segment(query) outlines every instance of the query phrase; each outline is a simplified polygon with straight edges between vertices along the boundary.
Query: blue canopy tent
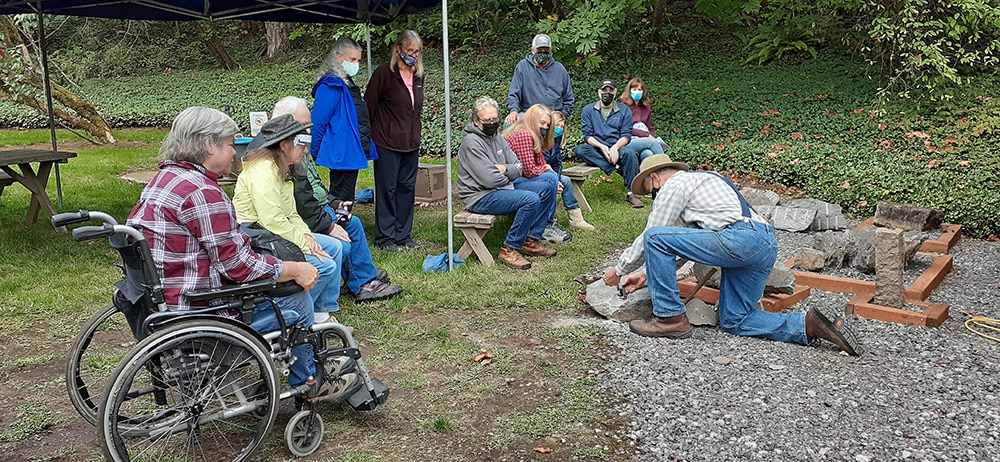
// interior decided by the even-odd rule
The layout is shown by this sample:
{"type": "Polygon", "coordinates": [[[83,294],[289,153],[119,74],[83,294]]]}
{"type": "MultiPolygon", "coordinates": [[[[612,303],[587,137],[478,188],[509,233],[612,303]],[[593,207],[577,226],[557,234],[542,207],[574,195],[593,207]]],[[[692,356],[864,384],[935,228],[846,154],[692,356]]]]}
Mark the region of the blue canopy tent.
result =
{"type": "MultiPolygon", "coordinates": [[[[38,14],[40,43],[53,150],[57,150],[55,128],[44,38],[44,14],[124,19],[176,21],[203,20],[241,20],[287,22],[385,24],[401,15],[416,13],[436,6],[440,3],[442,8],[443,45],[446,121],[446,151],[449,269],[453,266],[450,257],[453,251],[451,138],[450,83],[450,70],[447,13],[447,0],[0,0],[0,15],[38,14]]],[[[366,30],[369,77],[372,70],[370,37],[366,30]]],[[[61,182],[57,163],[56,174],[60,208],[62,204],[61,182]]]]}

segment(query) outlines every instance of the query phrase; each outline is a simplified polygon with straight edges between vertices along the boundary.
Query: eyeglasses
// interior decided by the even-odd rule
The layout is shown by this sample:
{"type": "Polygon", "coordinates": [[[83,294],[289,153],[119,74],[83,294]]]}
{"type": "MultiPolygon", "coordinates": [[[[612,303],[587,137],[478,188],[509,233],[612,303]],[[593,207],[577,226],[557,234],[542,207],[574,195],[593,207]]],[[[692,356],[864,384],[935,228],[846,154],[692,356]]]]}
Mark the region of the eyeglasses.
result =
{"type": "Polygon", "coordinates": [[[293,146],[304,146],[311,143],[311,135],[303,134],[297,134],[293,140],[293,146]]]}
{"type": "Polygon", "coordinates": [[[500,122],[499,118],[493,118],[491,119],[480,119],[480,122],[485,125],[486,124],[493,124],[498,123],[500,122]]]}

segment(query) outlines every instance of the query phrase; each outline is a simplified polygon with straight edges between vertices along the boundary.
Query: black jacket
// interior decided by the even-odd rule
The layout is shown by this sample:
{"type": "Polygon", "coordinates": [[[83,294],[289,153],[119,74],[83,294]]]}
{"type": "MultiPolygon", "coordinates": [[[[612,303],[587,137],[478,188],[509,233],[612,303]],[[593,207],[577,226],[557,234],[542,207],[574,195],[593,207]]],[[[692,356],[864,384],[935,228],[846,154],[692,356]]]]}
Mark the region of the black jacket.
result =
{"type": "Polygon", "coordinates": [[[361,89],[353,80],[351,77],[347,77],[346,81],[354,102],[356,109],[359,131],[361,138],[362,147],[366,155],[370,154],[371,129],[369,117],[368,107],[362,96],[361,89]]]}

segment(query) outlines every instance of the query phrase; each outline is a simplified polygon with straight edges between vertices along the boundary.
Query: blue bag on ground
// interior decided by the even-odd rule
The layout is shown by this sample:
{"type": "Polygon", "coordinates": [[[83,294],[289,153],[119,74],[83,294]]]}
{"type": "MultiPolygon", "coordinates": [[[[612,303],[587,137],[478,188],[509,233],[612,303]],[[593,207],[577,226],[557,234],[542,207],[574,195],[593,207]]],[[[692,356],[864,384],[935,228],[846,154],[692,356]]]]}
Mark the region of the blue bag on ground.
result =
{"type": "MultiPolygon", "coordinates": [[[[447,252],[437,255],[428,255],[423,262],[422,268],[424,272],[443,272],[448,270],[448,263],[447,252]]],[[[453,266],[456,268],[465,264],[465,261],[459,257],[457,253],[452,253],[453,261],[453,266]]]]}
{"type": "Polygon", "coordinates": [[[355,203],[374,203],[373,194],[373,188],[366,188],[356,192],[355,199],[354,198],[355,203]]]}

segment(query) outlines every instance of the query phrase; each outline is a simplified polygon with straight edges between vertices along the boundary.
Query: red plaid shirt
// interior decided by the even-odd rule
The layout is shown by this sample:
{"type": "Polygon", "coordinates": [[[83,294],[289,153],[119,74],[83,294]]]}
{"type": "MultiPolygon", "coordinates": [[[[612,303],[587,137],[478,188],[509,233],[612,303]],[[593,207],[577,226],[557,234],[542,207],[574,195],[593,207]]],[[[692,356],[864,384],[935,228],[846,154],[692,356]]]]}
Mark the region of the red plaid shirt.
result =
{"type": "Polygon", "coordinates": [[[148,242],[163,285],[166,303],[170,310],[185,310],[204,305],[188,303],[182,293],[220,287],[237,282],[247,282],[278,275],[284,270],[284,264],[275,258],[258,254],[251,250],[248,236],[239,229],[230,199],[217,183],[218,175],[202,166],[186,162],[163,161],[157,174],[144,189],[138,202],[130,214],[126,223],[140,230],[148,242]]]}
{"type": "Polygon", "coordinates": [[[508,145],[518,158],[522,165],[522,176],[529,178],[533,178],[538,176],[548,170],[548,165],[542,152],[536,153],[534,149],[535,145],[534,139],[530,132],[526,129],[518,129],[507,138],[508,145]]]}

